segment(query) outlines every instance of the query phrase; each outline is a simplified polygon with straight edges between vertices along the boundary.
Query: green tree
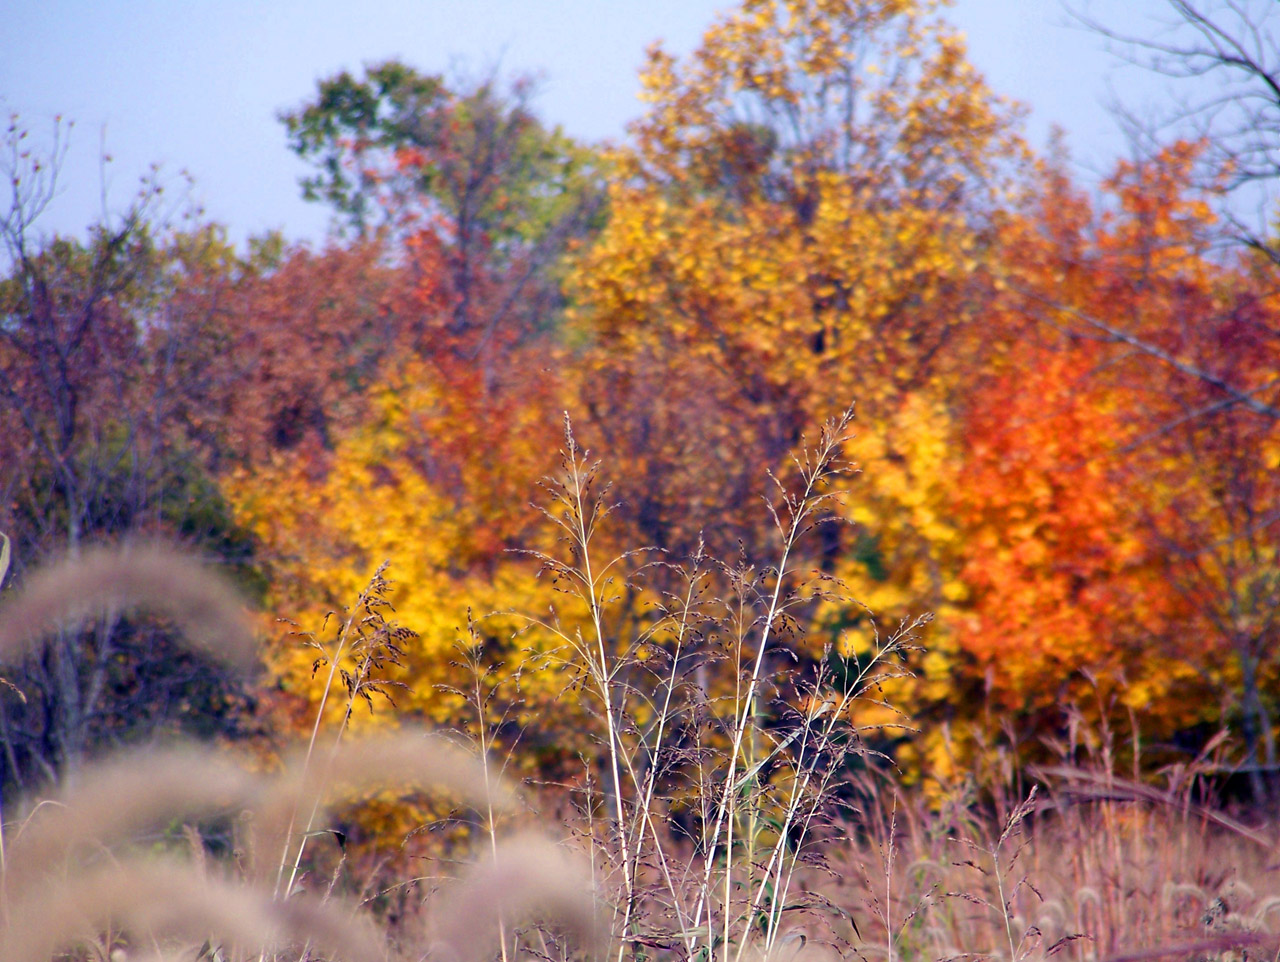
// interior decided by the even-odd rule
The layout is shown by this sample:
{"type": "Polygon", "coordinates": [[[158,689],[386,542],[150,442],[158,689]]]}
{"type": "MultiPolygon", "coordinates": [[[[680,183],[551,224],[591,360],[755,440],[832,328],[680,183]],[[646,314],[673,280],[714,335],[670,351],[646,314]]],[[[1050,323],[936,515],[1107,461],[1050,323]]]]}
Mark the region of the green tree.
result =
{"type": "Polygon", "coordinates": [[[453,90],[441,76],[425,75],[398,61],[372,66],[361,79],[344,72],[321,82],[315,100],[282,115],[292,150],[317,170],[302,182],[304,196],[331,204],[345,227],[363,235],[380,229],[398,242],[408,267],[420,275],[426,301],[443,292],[448,307],[444,317],[422,324],[417,347],[426,354],[449,350],[462,360],[481,363],[490,384],[498,377],[494,367],[503,347],[555,323],[562,307],[556,264],[572,239],[590,231],[601,203],[600,164],[595,154],[554,128],[545,127],[530,109],[531,84],[520,80],[504,93],[492,79],[453,90]]]}

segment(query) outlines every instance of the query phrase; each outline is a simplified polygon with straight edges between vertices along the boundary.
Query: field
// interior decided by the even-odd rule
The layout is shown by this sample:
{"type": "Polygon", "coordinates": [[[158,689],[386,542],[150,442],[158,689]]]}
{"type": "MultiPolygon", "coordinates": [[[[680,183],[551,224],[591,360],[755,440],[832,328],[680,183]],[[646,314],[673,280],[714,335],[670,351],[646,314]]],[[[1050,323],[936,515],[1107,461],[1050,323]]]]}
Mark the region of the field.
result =
{"type": "MultiPolygon", "coordinates": [[[[561,781],[529,772],[509,723],[525,706],[496,685],[474,649],[459,645],[476,722],[441,735],[403,727],[360,735],[350,730],[354,708],[394,689],[410,634],[387,620],[389,584],[380,570],[344,618],[332,648],[318,643],[314,674],[327,679],[305,750],[268,757],[181,744],[126,753],[83,769],[62,794],[9,821],[0,850],[6,962],[40,962],[65,951],[88,958],[493,958],[992,958],[1025,959],[1258,958],[1277,953],[1274,836],[1226,815],[1215,749],[1144,778],[1139,733],[1132,731],[1132,777],[1117,772],[1117,732],[1078,727],[1057,766],[1016,769],[1007,753],[946,787],[911,785],[876,744],[886,729],[909,729],[911,719],[862,723],[863,701],[878,715],[928,619],[920,618],[881,640],[854,678],[796,667],[800,614],[821,596],[793,585],[787,562],[800,537],[827,508],[851,419],[833,421],[798,465],[798,489],[780,492],[772,508],[782,546],[780,563],[759,576],[697,558],[673,570],[682,587],[640,636],[621,644],[604,630],[621,589],[593,549],[593,532],[609,506],[592,495],[593,471],[568,436],[562,474],[546,484],[571,560],[539,559],[585,612],[594,637],[553,617],[527,620],[561,640],[559,671],[586,710],[577,720],[593,727],[561,781]]],[[[0,617],[0,643],[16,651],[46,628],[109,609],[149,605],[182,626],[190,641],[243,671],[254,663],[252,625],[222,577],[172,548],[136,546],[91,553],[31,579],[0,617]]]]}
{"type": "Polygon", "coordinates": [[[1280,183],[1280,80],[1264,8],[1169,1],[1170,33],[1128,49],[1188,94],[1144,126],[1128,116],[1134,154],[1089,179],[1060,140],[1033,150],[1018,106],[987,86],[942,5],[920,0],[749,0],[720,14],[688,56],[647,48],[640,109],[621,144],[585,143],[537,114],[529,78],[443,76],[391,59],[329,74],[277,116],[303,192],[333,219],[322,245],[268,233],[237,246],[153,168],[134,197],[74,235],[47,232],[71,127],[58,118],[44,140],[15,115],[0,140],[7,202],[0,227],[0,962],[558,959],[670,960],[1280,960],[1280,749],[1280,246],[1269,188],[1280,183]]]}

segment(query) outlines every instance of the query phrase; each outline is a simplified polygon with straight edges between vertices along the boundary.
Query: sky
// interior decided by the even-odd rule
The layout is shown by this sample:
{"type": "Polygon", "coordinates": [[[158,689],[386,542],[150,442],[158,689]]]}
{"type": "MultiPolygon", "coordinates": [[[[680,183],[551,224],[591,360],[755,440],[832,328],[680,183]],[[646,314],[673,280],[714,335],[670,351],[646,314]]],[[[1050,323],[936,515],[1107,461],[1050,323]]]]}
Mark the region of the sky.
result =
{"type": "MultiPolygon", "coordinates": [[[[301,201],[297,183],[307,168],[289,152],[278,113],[307,101],[321,78],[397,56],[423,72],[536,74],[542,79],[534,105],[544,120],[588,141],[622,140],[627,122],[639,114],[637,73],[647,46],[657,40],[679,55],[691,51],[726,0],[367,0],[359,6],[330,0],[9,0],[0,45],[0,110],[18,114],[38,149],[50,147],[56,114],[75,122],[59,177],[59,192],[39,225],[45,232],[80,233],[104,211],[127,205],[142,174],[154,163],[172,192],[181,189],[183,170],[194,180],[190,197],[237,242],[275,228],[291,240],[321,241],[330,215],[324,207],[301,201]]],[[[1120,60],[1102,38],[1073,22],[1061,0],[957,0],[946,16],[966,33],[974,62],[996,92],[1028,104],[1027,135],[1042,149],[1054,124],[1064,129],[1080,178],[1089,185],[1127,151],[1126,142],[1107,106],[1118,97],[1131,106],[1162,102],[1165,82],[1120,60]]],[[[1083,0],[1092,14],[1121,30],[1147,36],[1169,17],[1165,0],[1083,0]]]]}

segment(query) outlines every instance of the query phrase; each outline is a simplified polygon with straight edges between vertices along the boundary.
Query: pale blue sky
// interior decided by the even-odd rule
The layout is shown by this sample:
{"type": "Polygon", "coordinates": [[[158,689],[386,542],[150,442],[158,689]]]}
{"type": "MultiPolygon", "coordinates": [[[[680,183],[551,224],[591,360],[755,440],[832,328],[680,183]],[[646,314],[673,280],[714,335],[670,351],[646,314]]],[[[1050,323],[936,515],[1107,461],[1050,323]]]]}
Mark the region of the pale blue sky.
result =
{"type": "MultiPolygon", "coordinates": [[[[328,211],[298,200],[297,180],[304,168],[288,151],[276,112],[299,104],[313,92],[318,78],[396,56],[424,71],[482,72],[497,64],[503,73],[537,72],[544,78],[536,105],[544,119],[583,139],[622,138],[626,122],[639,113],[636,73],[647,44],[661,37],[674,52],[688,52],[725,1],[702,0],[370,0],[358,6],[333,0],[9,0],[0,45],[0,107],[17,113],[45,142],[56,113],[77,121],[62,177],[62,190],[43,227],[79,233],[99,212],[99,137],[115,159],[108,169],[109,200],[117,206],[126,203],[140,174],[154,161],[170,174],[187,169],[208,217],[227,224],[235,240],[276,227],[295,240],[322,238],[328,211]]],[[[1102,39],[1072,24],[1059,0],[958,0],[947,16],[967,33],[973,59],[996,91],[1027,103],[1033,109],[1027,128],[1034,145],[1043,146],[1051,123],[1064,127],[1084,179],[1109,165],[1126,146],[1104,104],[1116,88],[1131,103],[1162,99],[1160,82],[1107,53],[1102,39]]],[[[1166,0],[1093,0],[1091,11],[1120,28],[1147,34],[1167,11],[1166,0]]]]}

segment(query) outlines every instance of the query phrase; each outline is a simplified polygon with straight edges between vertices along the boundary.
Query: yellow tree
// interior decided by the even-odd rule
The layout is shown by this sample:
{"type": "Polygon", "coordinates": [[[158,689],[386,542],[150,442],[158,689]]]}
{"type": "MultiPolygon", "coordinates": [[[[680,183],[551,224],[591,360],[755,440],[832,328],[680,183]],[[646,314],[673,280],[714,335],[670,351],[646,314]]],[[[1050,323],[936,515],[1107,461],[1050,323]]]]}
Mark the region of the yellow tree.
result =
{"type": "MultiPolygon", "coordinates": [[[[395,699],[400,708],[442,723],[459,719],[460,700],[440,687],[460,684],[458,641],[466,639],[469,610],[479,617],[500,609],[546,610],[548,592],[532,578],[534,567],[508,552],[507,548],[539,546],[536,512],[529,507],[539,477],[553,466],[546,454],[556,448],[555,399],[532,388],[527,403],[487,412],[492,421],[474,418],[473,398],[461,396],[457,384],[445,386],[426,364],[411,362],[371,388],[369,421],[348,431],[328,452],[279,452],[269,463],[236,472],[226,483],[243,522],[255,533],[272,586],[270,606],[306,628],[316,628],[329,612],[351,605],[378,566],[387,562],[396,621],[419,636],[405,644],[405,664],[395,677],[410,687],[395,699]]],[[[285,686],[310,705],[319,704],[324,678],[312,677],[313,652],[284,629],[272,650],[273,667],[285,686]]],[[[522,669],[521,642],[510,639],[511,622],[480,626],[492,662],[511,656],[503,671],[510,675],[522,669]]]]}
{"type": "MultiPolygon", "coordinates": [[[[567,242],[590,227],[596,179],[592,152],[540,123],[527,107],[528,85],[518,82],[507,95],[490,82],[451,92],[442,80],[389,61],[356,78],[344,72],[320,83],[315,100],[284,116],[293,149],[318,169],[304,184],[309,196],[329,202],[357,228],[361,239],[315,257],[296,252],[254,285],[227,325],[239,331],[253,396],[238,406],[271,412],[267,427],[243,417],[244,469],[227,482],[243,518],[259,534],[272,583],[273,606],[310,625],[353,599],[379,564],[387,560],[400,621],[421,634],[404,652],[414,690],[402,703],[441,718],[454,703],[434,689],[447,679],[469,603],[479,612],[513,603],[508,549],[522,544],[537,479],[554,466],[562,404],[551,337],[561,312],[555,263],[567,242]],[[286,507],[262,499],[265,489],[288,493],[286,507]]],[[[281,639],[279,672],[308,704],[321,697],[307,675],[309,660],[281,639]]]]}
{"type": "MultiPolygon", "coordinates": [[[[813,540],[809,563],[839,576],[889,624],[925,609],[947,614],[969,594],[958,578],[957,530],[946,509],[959,459],[957,411],[966,384],[999,340],[981,320],[996,294],[982,262],[998,233],[1002,205],[1025,155],[1013,129],[1017,111],[995,98],[966,58],[964,40],[938,17],[936,5],[905,0],[752,0],[717,20],[692,56],[681,61],[654,47],[642,77],[648,112],[631,128],[635,146],[616,155],[607,226],[574,265],[570,283],[581,353],[580,397],[590,441],[620,460],[620,498],[640,541],[678,552],[690,550],[703,528],[713,550],[765,555],[771,530],[758,500],[768,470],[781,470],[806,431],[851,402],[858,405],[858,434],[844,452],[862,467],[843,514],[855,527],[825,526],[813,540]]],[[[861,610],[816,608],[848,659],[872,642],[873,629],[861,610]]],[[[921,667],[935,703],[941,701],[957,649],[946,627],[930,636],[934,652],[921,667]]]]}

